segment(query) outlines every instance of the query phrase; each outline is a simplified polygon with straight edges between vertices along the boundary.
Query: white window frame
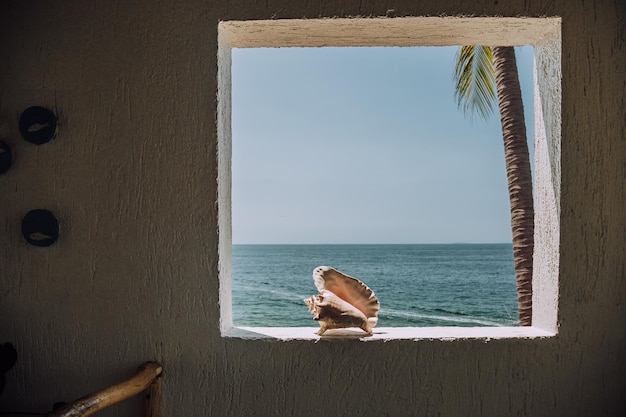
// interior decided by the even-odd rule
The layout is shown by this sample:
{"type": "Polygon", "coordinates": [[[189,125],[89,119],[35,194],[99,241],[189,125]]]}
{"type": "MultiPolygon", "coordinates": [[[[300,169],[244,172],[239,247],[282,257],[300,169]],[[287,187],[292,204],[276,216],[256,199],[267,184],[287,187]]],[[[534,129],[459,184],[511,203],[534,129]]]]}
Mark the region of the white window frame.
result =
{"type": "Polygon", "coordinates": [[[366,337],[357,329],[346,329],[331,337],[353,337],[365,341],[400,339],[418,340],[429,339],[467,339],[534,338],[556,336],[558,328],[558,292],[560,208],[561,36],[561,18],[515,18],[493,17],[468,18],[446,17],[403,17],[398,18],[287,19],[283,20],[225,21],[218,24],[218,211],[220,303],[220,329],[223,337],[251,338],[270,338],[284,340],[317,340],[316,327],[234,327],[232,317],[232,180],[231,173],[232,151],[231,110],[231,48],[353,46],[440,46],[463,45],[512,46],[531,45],[535,47],[535,95],[534,104],[535,126],[535,236],[533,286],[533,325],[526,327],[376,327],[374,335],[366,337]]]}

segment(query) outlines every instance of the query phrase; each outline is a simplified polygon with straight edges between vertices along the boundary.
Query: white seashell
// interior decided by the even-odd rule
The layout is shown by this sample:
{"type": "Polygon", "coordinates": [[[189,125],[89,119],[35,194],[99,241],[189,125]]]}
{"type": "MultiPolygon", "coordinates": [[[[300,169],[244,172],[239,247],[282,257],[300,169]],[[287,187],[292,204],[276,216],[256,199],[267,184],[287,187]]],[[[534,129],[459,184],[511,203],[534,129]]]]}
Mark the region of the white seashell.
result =
{"type": "Polygon", "coordinates": [[[344,274],[330,267],[320,266],[313,271],[313,278],[319,294],[304,300],[314,315],[314,320],[319,321],[321,327],[317,334],[322,335],[326,330],[338,328],[358,327],[364,330],[368,335],[372,335],[372,329],[377,323],[377,317],[380,307],[379,302],[372,290],[359,280],[344,274]]]}

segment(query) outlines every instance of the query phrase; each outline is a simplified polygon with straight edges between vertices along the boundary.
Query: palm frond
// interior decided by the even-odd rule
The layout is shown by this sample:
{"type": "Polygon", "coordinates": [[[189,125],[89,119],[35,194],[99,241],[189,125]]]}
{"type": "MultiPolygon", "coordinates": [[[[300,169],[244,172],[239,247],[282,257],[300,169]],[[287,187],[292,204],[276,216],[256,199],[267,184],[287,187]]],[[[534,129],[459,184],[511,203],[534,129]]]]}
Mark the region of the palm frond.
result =
{"type": "Polygon", "coordinates": [[[476,114],[486,119],[493,114],[494,106],[497,102],[497,98],[494,67],[492,51],[490,47],[482,46],[462,46],[457,55],[456,63],[454,72],[455,86],[455,98],[459,107],[463,109],[464,113],[471,118],[476,114]]]}

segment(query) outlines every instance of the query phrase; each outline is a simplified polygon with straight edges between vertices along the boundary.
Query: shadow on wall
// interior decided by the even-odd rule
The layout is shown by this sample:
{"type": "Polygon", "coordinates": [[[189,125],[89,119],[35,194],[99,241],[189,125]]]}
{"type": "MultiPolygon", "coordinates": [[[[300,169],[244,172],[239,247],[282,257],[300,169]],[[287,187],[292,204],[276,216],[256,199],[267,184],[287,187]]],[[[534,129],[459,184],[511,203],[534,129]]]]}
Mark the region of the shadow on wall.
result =
{"type": "Polygon", "coordinates": [[[10,370],[14,365],[17,359],[17,352],[11,343],[6,343],[0,346],[0,395],[4,390],[5,384],[6,382],[4,374],[10,370]]]}

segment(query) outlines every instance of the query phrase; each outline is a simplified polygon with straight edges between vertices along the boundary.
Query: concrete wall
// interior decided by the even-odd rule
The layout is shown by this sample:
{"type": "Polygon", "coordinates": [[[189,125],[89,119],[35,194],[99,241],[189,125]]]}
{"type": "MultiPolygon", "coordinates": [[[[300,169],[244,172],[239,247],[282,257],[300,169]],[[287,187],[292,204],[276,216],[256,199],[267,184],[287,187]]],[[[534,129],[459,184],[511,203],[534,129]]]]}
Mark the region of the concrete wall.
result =
{"type": "MultiPolygon", "coordinates": [[[[325,415],[401,416],[408,415],[614,416],[626,413],[623,390],[626,380],[625,226],[624,37],[625,6],[622,1],[479,1],[446,0],[429,2],[271,1],[196,1],[178,2],[69,0],[64,2],[5,1],[0,4],[0,134],[14,149],[16,164],[0,181],[0,342],[13,341],[19,352],[18,364],[8,375],[8,388],[0,399],[0,410],[48,410],[53,402],[71,399],[126,377],[141,362],[154,358],[165,365],[164,416],[325,415]],[[217,25],[220,20],[440,14],[453,15],[562,16],[562,91],[560,233],[558,336],[542,339],[360,342],[353,340],[271,342],[220,337],[219,324],[217,173],[217,25]],[[21,140],[16,126],[20,112],[33,104],[54,108],[62,125],[54,142],[38,147],[21,140]],[[63,232],[57,244],[47,249],[29,247],[20,236],[20,218],[32,208],[47,208],[58,214],[63,232]]],[[[132,405],[119,408],[122,415],[132,410],[132,405]]]]}

